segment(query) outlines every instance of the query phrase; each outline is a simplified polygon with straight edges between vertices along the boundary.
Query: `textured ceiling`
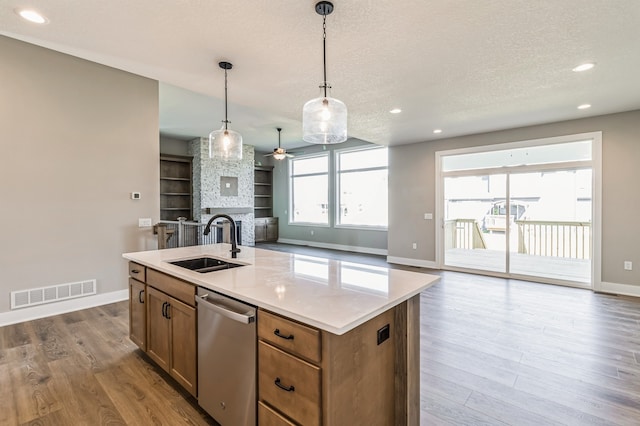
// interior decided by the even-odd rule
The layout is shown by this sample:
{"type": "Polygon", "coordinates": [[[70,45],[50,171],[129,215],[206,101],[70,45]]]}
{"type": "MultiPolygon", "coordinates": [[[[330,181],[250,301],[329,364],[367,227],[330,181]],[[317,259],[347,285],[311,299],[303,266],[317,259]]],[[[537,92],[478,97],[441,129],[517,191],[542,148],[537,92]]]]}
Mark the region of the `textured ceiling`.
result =
{"type": "MultiPolygon", "coordinates": [[[[640,0],[336,0],[334,13],[327,17],[328,80],[333,86],[333,96],[345,102],[349,110],[349,136],[384,145],[396,145],[640,108],[640,0]],[[571,68],[591,60],[598,66],[584,73],[572,73],[571,68]],[[577,104],[592,103],[591,109],[577,110],[577,104]],[[389,114],[394,107],[402,108],[402,114],[389,114]],[[437,136],[432,131],[438,127],[444,130],[437,136]]],[[[319,93],[317,87],[322,79],[322,18],[314,12],[314,0],[99,0],[0,0],[0,34],[33,43],[160,81],[160,132],[179,138],[205,136],[223,120],[224,73],[216,63],[226,59],[235,65],[229,73],[229,119],[248,143],[268,151],[277,145],[276,127],[283,127],[283,147],[301,146],[301,106],[319,93]],[[28,6],[42,12],[50,21],[41,27],[21,20],[13,9],[28,6]]]]}

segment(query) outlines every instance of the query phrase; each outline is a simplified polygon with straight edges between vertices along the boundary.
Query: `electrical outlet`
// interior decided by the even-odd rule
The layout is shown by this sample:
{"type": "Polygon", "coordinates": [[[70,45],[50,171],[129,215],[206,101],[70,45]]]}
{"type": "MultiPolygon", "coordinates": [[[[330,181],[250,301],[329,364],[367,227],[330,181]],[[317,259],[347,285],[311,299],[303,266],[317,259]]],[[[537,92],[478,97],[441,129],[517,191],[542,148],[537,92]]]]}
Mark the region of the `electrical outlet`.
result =
{"type": "Polygon", "coordinates": [[[151,227],[152,225],[152,219],[150,218],[139,218],[138,223],[138,227],[151,227]]]}
{"type": "Polygon", "coordinates": [[[632,269],[632,261],[624,261],[624,270],[631,271],[632,269]]]}
{"type": "Polygon", "coordinates": [[[417,249],[417,243],[414,242],[412,245],[412,247],[414,250],[417,249]]]}
{"type": "Polygon", "coordinates": [[[424,213],[424,219],[427,220],[432,220],[433,218],[433,214],[431,213],[424,213]]]}
{"type": "Polygon", "coordinates": [[[311,230],[310,233],[312,235],[314,235],[314,230],[311,230]]]}

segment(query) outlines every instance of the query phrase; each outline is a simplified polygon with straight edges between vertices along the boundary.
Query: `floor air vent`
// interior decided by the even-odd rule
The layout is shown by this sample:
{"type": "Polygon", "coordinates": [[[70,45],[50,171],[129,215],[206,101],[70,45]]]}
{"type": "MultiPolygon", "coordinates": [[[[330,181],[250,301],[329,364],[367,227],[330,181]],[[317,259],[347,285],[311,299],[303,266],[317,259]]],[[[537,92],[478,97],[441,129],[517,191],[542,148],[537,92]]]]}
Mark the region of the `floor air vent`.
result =
{"type": "Polygon", "coordinates": [[[46,287],[17,291],[11,292],[11,310],[16,309],[49,303],[96,294],[96,279],[77,282],[69,283],[46,287]]]}

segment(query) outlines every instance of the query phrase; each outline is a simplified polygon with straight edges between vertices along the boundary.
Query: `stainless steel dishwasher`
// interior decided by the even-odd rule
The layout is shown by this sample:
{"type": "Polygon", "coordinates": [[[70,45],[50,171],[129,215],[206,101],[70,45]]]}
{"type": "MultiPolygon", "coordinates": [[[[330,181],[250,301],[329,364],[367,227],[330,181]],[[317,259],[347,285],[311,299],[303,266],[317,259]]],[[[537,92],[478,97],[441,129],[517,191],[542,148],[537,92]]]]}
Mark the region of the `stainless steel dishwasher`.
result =
{"type": "Polygon", "coordinates": [[[257,385],[256,360],[256,308],[198,286],[196,300],[198,315],[198,404],[223,426],[255,425],[257,408],[256,389],[257,385]]]}

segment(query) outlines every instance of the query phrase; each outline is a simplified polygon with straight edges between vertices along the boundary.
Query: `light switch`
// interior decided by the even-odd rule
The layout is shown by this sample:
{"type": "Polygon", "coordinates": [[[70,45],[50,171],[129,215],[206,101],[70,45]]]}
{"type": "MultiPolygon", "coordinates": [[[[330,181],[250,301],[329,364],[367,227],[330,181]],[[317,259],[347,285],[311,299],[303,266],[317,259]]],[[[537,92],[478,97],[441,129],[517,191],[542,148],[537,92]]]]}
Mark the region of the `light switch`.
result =
{"type": "Polygon", "coordinates": [[[152,219],[150,218],[139,218],[138,226],[141,227],[151,227],[152,225],[152,219]]]}
{"type": "Polygon", "coordinates": [[[433,218],[433,214],[431,213],[424,213],[424,219],[427,220],[432,220],[433,218]]]}

